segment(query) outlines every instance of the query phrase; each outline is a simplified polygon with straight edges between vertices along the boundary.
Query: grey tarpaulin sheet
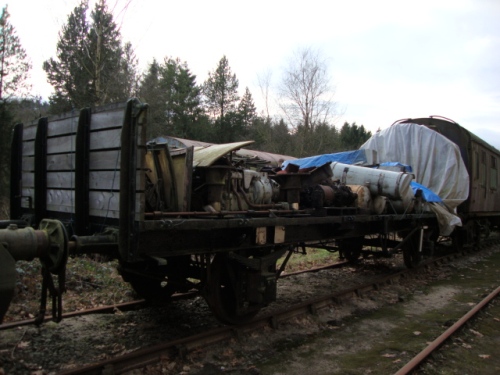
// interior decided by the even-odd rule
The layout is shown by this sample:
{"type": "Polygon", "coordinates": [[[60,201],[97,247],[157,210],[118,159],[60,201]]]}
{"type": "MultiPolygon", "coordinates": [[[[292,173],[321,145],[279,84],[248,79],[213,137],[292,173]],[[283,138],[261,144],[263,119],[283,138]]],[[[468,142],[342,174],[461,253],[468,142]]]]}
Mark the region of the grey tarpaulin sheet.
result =
{"type": "MultiPolygon", "coordinates": [[[[396,124],[373,135],[366,143],[362,145],[360,149],[369,149],[377,151],[379,162],[398,162],[412,166],[415,181],[427,187],[439,196],[450,210],[454,212],[457,206],[469,197],[469,175],[460,154],[458,146],[439,133],[424,126],[416,124],[396,124]]],[[[456,226],[456,219],[449,223],[456,226]]]]}

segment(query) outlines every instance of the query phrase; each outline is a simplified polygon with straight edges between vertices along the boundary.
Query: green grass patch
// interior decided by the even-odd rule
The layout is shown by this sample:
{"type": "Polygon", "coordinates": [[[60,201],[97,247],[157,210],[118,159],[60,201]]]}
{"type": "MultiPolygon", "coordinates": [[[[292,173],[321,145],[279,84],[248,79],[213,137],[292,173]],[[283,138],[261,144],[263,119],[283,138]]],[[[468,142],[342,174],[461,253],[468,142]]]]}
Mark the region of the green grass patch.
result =
{"type": "MultiPolygon", "coordinates": [[[[289,260],[285,268],[285,272],[293,272],[322,266],[328,264],[334,263],[339,261],[338,252],[333,253],[322,249],[310,248],[306,248],[306,254],[298,253],[294,253],[289,260]]],[[[277,268],[279,268],[286,257],[283,257],[278,260],[277,268]]]]}

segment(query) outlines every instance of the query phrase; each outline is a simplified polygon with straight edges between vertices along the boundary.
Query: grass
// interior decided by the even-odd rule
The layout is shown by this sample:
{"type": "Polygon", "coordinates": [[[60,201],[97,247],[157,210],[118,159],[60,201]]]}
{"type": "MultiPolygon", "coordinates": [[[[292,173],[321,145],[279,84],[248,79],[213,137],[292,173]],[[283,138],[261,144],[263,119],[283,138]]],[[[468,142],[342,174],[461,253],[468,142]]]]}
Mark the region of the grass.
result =
{"type": "MultiPolygon", "coordinates": [[[[306,248],[306,254],[293,254],[287,264],[284,272],[293,272],[306,269],[309,269],[327,264],[334,263],[339,261],[338,252],[332,253],[322,249],[310,248],[306,248]]],[[[277,268],[279,268],[286,257],[282,257],[282,258],[278,260],[277,268]]]]}
{"type": "MultiPolygon", "coordinates": [[[[75,257],[68,260],[66,275],[66,291],[63,295],[63,311],[67,312],[81,310],[94,307],[124,302],[132,300],[136,297],[129,284],[123,281],[116,269],[117,261],[106,262],[98,261],[88,257],[75,257]]],[[[4,321],[31,319],[38,313],[40,300],[42,279],[41,274],[41,263],[36,260],[31,262],[19,261],[15,264],[18,277],[16,284],[15,294],[4,321]]],[[[307,255],[294,254],[288,263],[286,270],[290,272],[307,268],[311,268],[328,263],[332,263],[338,260],[338,256],[324,250],[312,249],[307,248],[307,255]]],[[[50,310],[50,300],[46,306],[50,310]]]]}
{"type": "MultiPolygon", "coordinates": [[[[63,295],[63,312],[74,311],[133,300],[135,296],[128,283],[124,282],[116,270],[117,262],[99,262],[87,257],[75,257],[68,260],[66,275],[66,291],[63,295]]],[[[32,262],[20,261],[16,262],[17,279],[14,297],[4,320],[5,322],[14,320],[31,319],[38,313],[41,294],[41,286],[42,282],[40,262],[36,260],[32,262]]],[[[47,306],[49,310],[51,305],[49,300],[47,306]]],[[[57,282],[57,277],[53,279],[57,282]]]]}
{"type": "MultiPolygon", "coordinates": [[[[410,296],[407,301],[378,309],[371,312],[367,311],[344,320],[342,327],[326,327],[315,337],[298,337],[290,342],[282,343],[285,349],[273,354],[273,357],[265,360],[258,366],[263,374],[277,372],[290,357],[300,357],[303,364],[311,363],[311,367],[328,356],[330,362],[334,361],[337,369],[335,373],[348,374],[390,374],[395,372],[466,313],[488,293],[497,287],[500,271],[500,251],[481,261],[457,268],[447,279],[433,282],[425,287],[419,289],[420,293],[410,296]],[[417,306],[423,304],[424,309],[416,309],[405,302],[414,302],[417,306]],[[455,293],[440,295],[443,289],[455,290],[455,293]],[[434,304],[425,298],[416,298],[434,295],[434,304]],[[435,299],[446,298],[439,301],[435,299]]],[[[498,344],[500,340],[500,303],[496,301],[491,304],[487,311],[481,313],[469,324],[443,346],[443,350],[436,353],[418,370],[418,374],[500,374],[500,357],[498,357],[498,344]]]]}

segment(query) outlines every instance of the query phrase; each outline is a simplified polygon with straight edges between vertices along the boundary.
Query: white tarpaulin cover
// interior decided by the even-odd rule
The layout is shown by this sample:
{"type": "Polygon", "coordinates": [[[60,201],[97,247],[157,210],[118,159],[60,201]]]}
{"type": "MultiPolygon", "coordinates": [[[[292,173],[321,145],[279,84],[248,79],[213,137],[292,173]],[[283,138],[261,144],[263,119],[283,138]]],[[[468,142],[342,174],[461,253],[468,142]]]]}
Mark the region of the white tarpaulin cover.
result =
{"type": "Polygon", "coordinates": [[[457,145],[439,133],[424,126],[416,124],[396,124],[375,134],[364,144],[359,148],[377,150],[379,162],[398,162],[412,166],[415,181],[427,187],[440,197],[448,208],[454,211],[457,206],[469,197],[469,176],[457,145]]]}

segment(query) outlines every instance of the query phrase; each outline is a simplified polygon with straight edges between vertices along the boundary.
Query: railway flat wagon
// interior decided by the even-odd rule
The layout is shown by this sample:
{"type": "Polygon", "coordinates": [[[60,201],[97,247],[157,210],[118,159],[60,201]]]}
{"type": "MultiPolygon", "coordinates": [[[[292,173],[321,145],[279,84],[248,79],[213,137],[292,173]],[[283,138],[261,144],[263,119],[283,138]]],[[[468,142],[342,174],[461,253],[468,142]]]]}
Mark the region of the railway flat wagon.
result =
{"type": "Polygon", "coordinates": [[[425,254],[430,254],[439,231],[435,213],[426,209],[421,195],[410,190],[411,174],[328,161],[312,168],[301,168],[292,161],[283,169],[246,149],[252,141],[206,146],[170,147],[167,141],[146,142],[148,105],[132,99],[126,103],[97,108],[89,108],[55,117],[43,118],[31,124],[16,126],[12,143],[11,204],[11,220],[0,223],[0,319],[5,313],[11,300],[15,275],[14,261],[40,258],[44,267],[43,304],[50,290],[59,317],[67,255],[98,253],[118,259],[121,276],[143,297],[151,301],[167,301],[174,292],[197,291],[202,294],[216,316],[225,323],[236,324],[250,319],[277,297],[277,281],[291,255],[309,246],[342,252],[347,259],[355,261],[364,249],[375,249],[386,256],[402,251],[407,266],[415,266],[425,254]]]}

